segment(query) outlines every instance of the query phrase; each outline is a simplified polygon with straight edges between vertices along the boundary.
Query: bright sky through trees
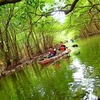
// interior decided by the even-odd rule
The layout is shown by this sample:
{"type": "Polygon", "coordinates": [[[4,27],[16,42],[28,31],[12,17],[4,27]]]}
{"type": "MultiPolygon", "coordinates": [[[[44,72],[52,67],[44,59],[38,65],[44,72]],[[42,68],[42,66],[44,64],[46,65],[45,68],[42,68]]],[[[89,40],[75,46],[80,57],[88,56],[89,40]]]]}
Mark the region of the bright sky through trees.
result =
{"type": "MultiPolygon", "coordinates": [[[[64,23],[64,22],[66,18],[65,13],[60,11],[57,11],[52,13],[54,19],[55,19],[59,22],[64,23]]],[[[55,6],[56,8],[56,10],[58,10],[58,6],[59,7],[63,6],[61,7],[65,6],[65,0],[59,1],[60,0],[55,0],[55,3],[57,3],[57,6],[55,6]]]]}
{"type": "Polygon", "coordinates": [[[59,22],[64,23],[64,22],[66,18],[65,13],[60,11],[56,11],[58,12],[53,12],[52,14],[54,19],[55,19],[59,22]]]}
{"type": "Polygon", "coordinates": [[[51,6],[49,3],[45,3],[45,6],[43,7],[43,11],[46,12],[50,10],[51,7],[51,9],[54,8],[55,10],[55,11],[51,13],[51,17],[52,15],[54,19],[63,24],[65,20],[66,16],[65,18],[65,13],[63,11],[59,11],[60,7],[64,7],[65,5],[65,0],[59,1],[60,0],[55,0],[55,5],[51,6]]]}

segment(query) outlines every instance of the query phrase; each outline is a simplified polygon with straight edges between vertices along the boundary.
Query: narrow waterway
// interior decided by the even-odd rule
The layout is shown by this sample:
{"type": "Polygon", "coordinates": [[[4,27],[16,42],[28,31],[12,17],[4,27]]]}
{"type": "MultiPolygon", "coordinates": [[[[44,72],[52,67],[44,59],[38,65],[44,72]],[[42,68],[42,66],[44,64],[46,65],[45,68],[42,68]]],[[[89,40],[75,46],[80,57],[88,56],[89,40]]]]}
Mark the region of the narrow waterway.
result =
{"type": "MultiPolygon", "coordinates": [[[[47,67],[47,66],[43,68],[39,65],[34,63],[27,66],[22,70],[17,72],[14,74],[9,75],[4,78],[0,79],[0,100],[98,100],[98,98],[100,98],[100,56],[99,49],[100,51],[100,44],[98,43],[99,39],[100,38],[95,38],[96,42],[89,44],[84,45],[84,48],[80,49],[81,45],[78,49],[75,48],[71,50],[74,51],[78,51],[74,53],[73,53],[69,59],[66,59],[59,61],[55,64],[51,65],[47,67]],[[80,51],[80,54],[77,52],[80,51]],[[99,50],[96,52],[94,51],[99,50]],[[97,47],[96,45],[97,43],[97,47]]],[[[88,42],[88,44],[90,40],[91,42],[91,38],[88,42]]],[[[84,41],[87,42],[86,40],[84,41]]]]}

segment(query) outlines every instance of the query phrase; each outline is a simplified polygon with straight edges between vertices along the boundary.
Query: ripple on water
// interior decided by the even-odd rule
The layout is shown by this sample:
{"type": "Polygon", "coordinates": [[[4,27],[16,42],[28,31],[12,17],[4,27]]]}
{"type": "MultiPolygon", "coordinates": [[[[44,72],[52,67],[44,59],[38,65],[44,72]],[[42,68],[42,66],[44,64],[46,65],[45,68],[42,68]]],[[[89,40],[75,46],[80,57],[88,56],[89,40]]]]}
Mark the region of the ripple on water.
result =
{"type": "MultiPolygon", "coordinates": [[[[86,91],[86,93],[82,100],[97,100],[98,98],[98,97],[94,95],[94,88],[95,84],[94,86],[96,80],[93,78],[88,77],[90,76],[86,77],[87,72],[88,73],[86,65],[81,63],[79,59],[74,59],[70,66],[72,67],[70,68],[75,68],[76,69],[75,73],[73,73],[74,82],[72,84],[71,90],[72,89],[73,91],[72,87],[75,87],[76,85],[76,89],[74,88],[76,90],[79,90],[77,89],[81,87],[81,89],[86,91]]],[[[90,65],[88,68],[89,72],[91,72],[92,74],[93,70],[91,66],[90,65]]]]}

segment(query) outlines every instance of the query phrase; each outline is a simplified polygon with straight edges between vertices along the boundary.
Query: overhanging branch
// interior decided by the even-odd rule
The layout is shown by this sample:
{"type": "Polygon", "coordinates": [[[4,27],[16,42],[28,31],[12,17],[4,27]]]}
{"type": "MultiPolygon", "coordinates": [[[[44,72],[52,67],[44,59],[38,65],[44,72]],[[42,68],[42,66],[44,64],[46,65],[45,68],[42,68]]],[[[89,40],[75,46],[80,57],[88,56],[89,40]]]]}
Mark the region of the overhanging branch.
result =
{"type": "Polygon", "coordinates": [[[74,1],[71,5],[70,9],[68,10],[58,10],[61,11],[65,12],[65,15],[71,12],[72,10],[73,12],[73,8],[74,9],[76,5],[79,0],[74,0],[74,1]]]}
{"type": "Polygon", "coordinates": [[[6,4],[11,3],[15,3],[20,1],[22,0],[0,0],[0,6],[6,4]]]}

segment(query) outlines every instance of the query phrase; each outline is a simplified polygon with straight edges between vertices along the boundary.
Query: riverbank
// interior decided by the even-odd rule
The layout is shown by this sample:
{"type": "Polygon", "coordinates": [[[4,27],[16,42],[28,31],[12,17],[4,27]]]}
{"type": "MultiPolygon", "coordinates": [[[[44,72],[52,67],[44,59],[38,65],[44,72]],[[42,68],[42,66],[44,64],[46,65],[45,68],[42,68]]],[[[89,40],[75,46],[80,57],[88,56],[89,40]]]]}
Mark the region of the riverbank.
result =
{"type": "MultiPolygon", "coordinates": [[[[37,60],[43,59],[41,58],[45,57],[46,54],[47,56],[48,51],[44,52],[46,53],[38,54],[30,59],[31,58],[26,58],[22,59],[16,64],[10,65],[12,66],[6,66],[8,67],[4,66],[1,66],[0,69],[0,78],[5,77],[7,75],[12,74],[18,71],[22,70],[27,66],[32,63],[35,62],[36,62],[38,65],[37,60]]],[[[73,48],[73,44],[71,47],[73,48]]],[[[76,44],[75,47],[76,49],[76,44]]],[[[77,46],[78,48],[78,45],[77,46]]]]}
{"type": "Polygon", "coordinates": [[[25,67],[34,62],[37,62],[37,59],[39,59],[45,55],[47,53],[41,54],[30,59],[28,58],[20,60],[18,64],[15,66],[11,66],[13,67],[9,66],[5,67],[7,66],[1,66],[0,69],[0,78],[2,78],[10,74],[12,74],[16,72],[24,69],[25,67]],[[7,69],[7,67],[8,67],[8,68],[7,69]]]}

